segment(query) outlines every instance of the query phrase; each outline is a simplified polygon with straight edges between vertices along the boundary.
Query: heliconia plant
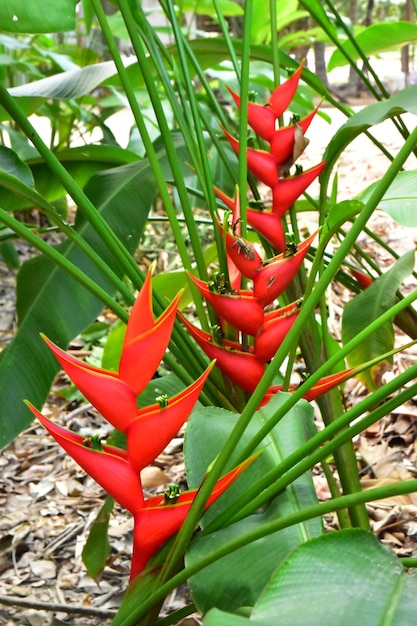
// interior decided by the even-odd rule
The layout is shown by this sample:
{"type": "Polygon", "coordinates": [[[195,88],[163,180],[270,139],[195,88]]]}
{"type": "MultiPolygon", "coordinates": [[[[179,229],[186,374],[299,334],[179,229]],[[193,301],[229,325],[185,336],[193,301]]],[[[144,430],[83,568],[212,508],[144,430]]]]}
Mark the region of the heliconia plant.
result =
{"type": "MultiPolygon", "coordinates": [[[[50,36],[32,38],[9,57],[22,85],[12,88],[11,72],[3,73],[0,83],[0,115],[5,138],[0,161],[2,240],[21,236],[42,254],[24,265],[17,279],[18,333],[0,355],[0,442],[5,446],[35,417],[72,458],[133,518],[133,546],[128,588],[111,626],[144,626],[179,623],[196,610],[204,625],[357,622],[383,623],[389,604],[393,621],[413,623],[415,583],[399,559],[373,537],[366,502],[417,491],[417,481],[409,480],[363,491],[354,440],[363,432],[417,394],[417,366],[412,364],[381,384],[382,373],[395,356],[393,319],[412,340],[416,338],[415,292],[401,294],[401,283],[414,271],[414,250],[398,253],[372,231],[370,219],[377,207],[390,211],[408,225],[414,225],[415,171],[403,171],[417,143],[417,130],[409,130],[401,112],[415,113],[416,87],[412,85],[391,99],[368,60],[389,42],[403,46],[414,38],[413,24],[376,24],[357,35],[329,3],[300,2],[321,35],[336,48],[328,67],[349,63],[378,102],[353,115],[306,65],[287,52],[305,36],[292,29],[290,41],[280,20],[281,2],[259,11],[251,0],[230,5],[243,37],[230,36],[226,4],[197,2],[193,11],[213,14],[222,34],[204,38],[184,24],[184,8],[169,0],[159,3],[167,27],[153,27],[141,3],[118,0],[110,17],[100,0],[83,0],[80,43],[100,39],[106,61],[77,68],[80,47],[67,46],[65,56],[42,54],[42,75],[51,57],[61,69],[39,83],[21,80],[22,58],[50,36]],[[389,150],[373,137],[373,124],[392,119],[405,141],[376,183],[355,198],[338,203],[338,177],[333,174],[340,155],[353,139],[364,132],[386,156],[389,150]],[[123,434],[102,442],[96,435],[80,436],[40,412],[59,366],[108,423],[123,434]],[[149,497],[142,488],[141,473],[184,427],[185,489],[169,483],[149,497]],[[123,339],[118,324],[105,345],[101,367],[77,358],[65,348],[99,316],[105,307],[127,326],[123,339]],[[302,170],[302,160],[323,101],[337,108],[347,119],[312,167],[302,170]],[[135,125],[126,148],[108,128],[108,113],[130,107],[135,125]],[[329,322],[334,279],[349,288],[338,336],[329,322]],[[388,271],[379,268],[357,239],[364,231],[392,262],[388,271]],[[186,582],[191,603],[166,616],[163,600],[186,582]],[[34,129],[28,115],[47,111],[52,125],[51,150],[34,129]],[[346,381],[356,375],[368,389],[355,403],[346,402],[346,381]],[[164,249],[163,270],[153,277],[144,271],[158,247],[164,249]],[[35,226],[15,217],[15,211],[35,209],[45,214],[35,226]],[[312,477],[320,467],[330,489],[322,502],[312,477]],[[104,132],[101,144],[92,144],[84,130],[85,121],[104,132]],[[133,55],[122,59],[114,25],[133,55]],[[56,247],[50,243],[48,221],[65,241],[56,247]],[[316,581],[317,570],[325,572],[325,597],[316,581]],[[78,135],[88,144],[74,149],[70,139],[78,135]],[[78,123],[69,129],[68,106],[78,123]],[[358,578],[358,562],[369,564],[358,578]],[[69,215],[61,206],[71,199],[69,215]],[[152,381],[156,370],[167,375],[152,381]],[[170,393],[155,394],[157,385],[170,393]],[[97,27],[101,37],[89,37],[97,27]]],[[[8,3],[0,4],[1,25],[11,33],[61,32],[77,21],[74,0],[43,4],[14,0],[12,16],[8,3]]],[[[82,554],[95,559],[93,577],[105,567],[108,550],[101,510],[82,554]]],[[[11,38],[1,38],[6,51],[11,38]]],[[[2,242],[0,253],[11,252],[2,242]]]]}

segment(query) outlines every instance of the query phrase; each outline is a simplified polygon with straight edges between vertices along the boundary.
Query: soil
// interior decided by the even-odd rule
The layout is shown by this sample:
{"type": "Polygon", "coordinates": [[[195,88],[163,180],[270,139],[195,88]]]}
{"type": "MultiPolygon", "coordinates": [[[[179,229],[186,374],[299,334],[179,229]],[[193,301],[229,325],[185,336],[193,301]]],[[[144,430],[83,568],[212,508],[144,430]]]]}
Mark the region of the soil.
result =
{"type": "MultiPolygon", "coordinates": [[[[97,626],[107,622],[116,611],[128,582],[132,521],[118,506],[110,521],[111,558],[100,580],[96,582],[87,576],[81,555],[89,530],[103,502],[103,491],[55,443],[38,424],[35,423],[2,452],[0,459],[1,482],[0,489],[0,626],[83,625],[97,626]]],[[[376,425],[355,442],[364,467],[365,486],[381,484],[385,481],[416,476],[416,405],[412,401],[376,425]]],[[[401,555],[414,555],[417,548],[417,496],[411,495],[373,503],[369,507],[374,532],[401,555]]],[[[382,176],[389,163],[364,136],[350,145],[338,162],[339,200],[351,198],[382,176]]],[[[179,482],[184,473],[181,451],[182,433],[145,473],[144,484],[149,493],[160,491],[167,482],[179,482]]],[[[91,407],[65,404],[52,393],[44,412],[65,426],[81,432],[91,428],[100,430],[103,422],[91,407]]],[[[14,297],[15,273],[0,263],[0,350],[12,338],[15,326],[14,297]]],[[[384,213],[377,211],[371,225],[400,255],[415,246],[417,230],[400,227],[384,213]]],[[[310,144],[304,158],[305,167],[317,163],[331,137],[344,120],[343,115],[333,111],[331,125],[318,117],[309,132],[310,144]]],[[[389,121],[375,128],[375,134],[393,154],[402,144],[402,139],[389,121]]],[[[341,287],[337,287],[332,295],[333,326],[336,334],[343,305],[349,296],[341,287]]],[[[360,244],[374,250],[376,261],[383,267],[389,267],[393,260],[364,235],[360,244]]],[[[366,391],[355,378],[345,387],[349,403],[356,403],[366,391]]],[[[416,353],[410,351],[396,359],[395,368],[386,376],[393,376],[416,360],[416,353]]],[[[319,498],[326,499],[329,495],[324,478],[319,471],[314,477],[319,498]]],[[[179,608],[185,600],[180,591],[169,599],[165,610],[179,608]]],[[[415,280],[409,280],[406,289],[416,289],[415,280]]],[[[187,624],[199,623],[196,615],[187,624]]],[[[331,526],[336,522],[330,518],[325,521],[331,526]]],[[[57,379],[56,388],[62,384],[62,379],[57,379]]],[[[353,103],[359,109],[364,103],[353,103]]],[[[416,168],[411,162],[406,166],[416,168]]]]}

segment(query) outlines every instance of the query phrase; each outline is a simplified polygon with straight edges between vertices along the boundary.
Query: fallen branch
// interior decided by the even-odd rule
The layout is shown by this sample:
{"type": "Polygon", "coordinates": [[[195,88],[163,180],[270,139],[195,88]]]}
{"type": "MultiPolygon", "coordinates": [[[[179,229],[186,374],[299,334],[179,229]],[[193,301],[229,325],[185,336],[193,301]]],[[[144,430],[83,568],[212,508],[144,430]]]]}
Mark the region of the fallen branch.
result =
{"type": "Polygon", "coordinates": [[[0,595],[0,604],[11,606],[16,606],[38,610],[43,610],[51,612],[61,612],[71,614],[75,614],[111,618],[117,615],[115,611],[83,606],[72,606],[64,604],[52,603],[45,603],[29,599],[24,599],[19,597],[9,596],[4,596],[0,595]]]}

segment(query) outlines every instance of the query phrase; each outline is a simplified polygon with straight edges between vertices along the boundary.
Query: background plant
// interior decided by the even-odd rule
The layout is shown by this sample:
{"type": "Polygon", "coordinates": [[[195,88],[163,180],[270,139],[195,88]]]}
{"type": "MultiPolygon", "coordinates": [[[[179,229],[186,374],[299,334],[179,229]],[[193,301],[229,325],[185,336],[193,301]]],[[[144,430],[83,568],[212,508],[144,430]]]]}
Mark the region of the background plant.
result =
{"type": "MultiPolygon", "coordinates": [[[[315,210],[321,233],[307,269],[285,293],[290,301],[304,294],[304,306],[252,395],[236,408],[219,372],[211,374],[201,400],[206,407],[191,416],[186,438],[186,458],[190,487],[197,487],[210,464],[216,460],[169,555],[157,580],[151,571],[134,584],[113,624],[151,623],[165,593],[190,576],[195,605],[205,614],[215,605],[223,614],[208,613],[207,623],[236,623],[248,617],[225,616],[245,605],[253,606],[252,620],[267,624],[273,610],[293,625],[295,617],[282,604],[288,590],[285,571],[299,558],[303,568],[328,559],[333,563],[335,545],[344,574],[356,559],[348,546],[363,540],[363,550],[375,551],[391,573],[388,587],[380,586],[372,620],[404,574],[398,561],[373,543],[364,501],[415,490],[414,481],[362,493],[351,438],[416,393],[414,366],[383,388],[376,384],[378,357],[392,358],[393,343],[392,320],[415,339],[414,293],[402,297],[399,286],[414,267],[413,253],[403,256],[385,276],[355,243],[364,228],[382,245],[367,223],[381,201],[406,224],[413,224],[413,214],[395,199],[394,184],[406,185],[408,200],[415,202],[414,177],[401,169],[416,145],[416,131],[407,128],[401,114],[415,109],[414,85],[391,97],[372,71],[368,56],[381,50],[388,37],[396,45],[413,41],[414,29],[388,24],[378,25],[380,38],[371,49],[362,42],[370,40],[362,31],[355,38],[331,3],[305,2],[292,6],[295,19],[304,10],[318,26],[321,39],[336,46],[330,65],[350,63],[368,90],[380,101],[356,114],[337,101],[312,71],[303,68],[303,85],[294,101],[294,112],[302,116],[313,108],[313,94],[325,98],[350,118],[331,141],[324,156],[327,166],[321,177],[320,198],[300,201],[291,212],[288,227],[297,237],[303,209],[315,210]],[[342,150],[364,131],[372,138],[372,126],[390,117],[405,141],[383,178],[358,198],[338,204],[335,166],[342,150]],[[350,366],[369,361],[375,364],[369,375],[362,374],[370,393],[359,405],[345,411],[339,390],[331,392],[318,402],[326,428],[318,434],[312,430],[312,408],[300,398],[323,377],[342,369],[345,357],[350,366]],[[227,464],[246,458],[257,445],[267,449],[249,470],[246,490],[231,494],[203,520],[203,533],[189,544],[206,498],[227,464]],[[352,263],[374,280],[346,309],[341,345],[328,334],[326,292],[334,277],[359,292],[361,286],[350,277],[352,263]],[[312,377],[291,395],[280,394],[257,412],[260,402],[271,383],[287,385],[298,345],[312,377]],[[334,499],[318,505],[308,474],[317,462],[325,466],[330,454],[334,458],[344,496],[327,471],[334,499]],[[321,538],[320,515],[337,509],[342,532],[321,538]],[[224,562],[226,557],[232,574],[220,583],[224,562]],[[338,250],[330,255],[326,246],[336,236],[338,250]],[[360,320],[354,305],[367,314],[360,320]],[[242,579],[246,562],[249,582],[242,579]],[[186,551],[186,569],[180,568],[186,551]]],[[[160,3],[172,36],[167,47],[138,5],[120,0],[113,22],[108,19],[99,0],[83,3],[86,33],[96,27],[105,41],[103,48],[113,61],[55,74],[45,82],[6,91],[7,82],[0,88],[0,101],[13,125],[4,125],[10,141],[2,156],[0,217],[8,237],[11,231],[30,242],[43,254],[21,267],[18,282],[19,329],[11,345],[2,352],[0,360],[2,445],[18,434],[32,417],[20,401],[29,397],[38,407],[44,401],[57,368],[37,334],[42,331],[62,347],[86,328],[106,305],[123,321],[145,277],[136,260],[151,208],[161,210],[178,249],[177,271],[155,277],[154,311],[158,315],[179,288],[184,287],[183,305],[193,302],[202,329],[209,329],[210,316],[187,271],[206,281],[213,261],[226,272],[226,254],[220,232],[213,223],[217,210],[214,185],[232,198],[238,183],[243,235],[263,245],[267,257],[272,250],[248,230],[245,218],[247,181],[247,111],[242,107],[238,118],[219,102],[228,97],[225,82],[247,102],[251,88],[257,88],[259,101],[299,65],[278,42],[275,28],[253,40],[252,16],[260,13],[256,2],[245,2],[244,12],[233,6],[236,37],[230,35],[225,7],[215,1],[209,11],[219,24],[220,34],[212,38],[197,38],[192,27],[183,28],[183,15],[169,2],[160,3]],[[72,110],[71,123],[46,147],[29,122],[26,95],[32,108],[39,101],[55,121],[72,110]],[[121,149],[106,128],[107,108],[95,114],[99,102],[112,111],[128,103],[136,125],[127,149],[121,149]],[[36,207],[64,237],[57,248],[38,236],[38,229],[16,219],[18,212],[36,207]],[[74,121],[87,119],[104,130],[103,143],[72,148],[74,121]],[[113,35],[116,18],[137,60],[123,60],[113,35]],[[224,138],[218,122],[239,138],[238,161],[224,138]],[[204,240],[209,224],[213,224],[210,246],[204,240]],[[61,201],[71,197],[68,216],[61,201]]],[[[165,361],[172,373],[166,382],[170,393],[198,378],[208,361],[178,322],[165,361]]],[[[75,3],[51,7],[49,31],[64,31],[75,26],[75,3]]],[[[25,22],[23,14],[3,22],[11,32],[36,32],[45,27],[35,6],[25,22]]],[[[366,583],[352,574],[352,615],[361,614],[366,583]]],[[[270,13],[271,23],[284,24],[281,2],[261,7],[270,13]]],[[[329,596],[327,613],[334,620],[339,600],[337,593],[329,596]]],[[[115,363],[109,349],[120,343],[115,329],[103,358],[115,363]]],[[[323,616],[308,608],[310,623],[323,623],[323,616]]],[[[256,181],[249,177],[250,190],[258,200],[256,181]]],[[[412,612],[412,604],[404,600],[403,610],[412,612]]]]}

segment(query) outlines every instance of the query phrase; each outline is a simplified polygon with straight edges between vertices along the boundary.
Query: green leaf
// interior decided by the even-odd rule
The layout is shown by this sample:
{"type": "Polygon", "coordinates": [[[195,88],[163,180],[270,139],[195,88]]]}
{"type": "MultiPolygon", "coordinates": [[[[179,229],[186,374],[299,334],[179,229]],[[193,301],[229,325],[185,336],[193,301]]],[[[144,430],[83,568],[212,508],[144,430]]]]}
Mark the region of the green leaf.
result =
{"type": "MultiPolygon", "coordinates": [[[[17,300],[19,323],[18,331],[13,341],[0,355],[0,448],[8,443],[32,421],[31,413],[23,404],[23,399],[28,398],[37,406],[42,406],[59,365],[38,335],[42,331],[61,346],[66,346],[69,341],[95,320],[104,306],[76,281],[46,258],[40,256],[24,264],[18,273],[17,300]]],[[[146,160],[96,174],[86,186],[86,193],[131,253],[135,251],[155,194],[154,180],[148,164],[146,160]]],[[[114,293],[114,286],[105,281],[98,269],[71,243],[66,242],[59,248],[67,257],[110,293],[114,293]]],[[[103,258],[103,263],[110,265],[117,274],[122,275],[120,267],[90,226],[77,216],[77,229],[83,237],[103,258]]]]}
{"type": "MultiPolygon", "coordinates": [[[[113,146],[92,145],[91,146],[71,148],[55,153],[57,157],[80,187],[83,188],[94,174],[99,171],[137,161],[138,157],[127,150],[113,146]]],[[[58,180],[50,174],[50,170],[44,161],[40,157],[31,159],[22,164],[26,170],[21,169],[14,174],[25,183],[24,172],[28,170],[27,176],[28,180],[27,185],[31,186],[35,185],[36,190],[49,202],[53,202],[65,196],[66,192],[58,180]]],[[[14,211],[32,208],[36,206],[30,196],[17,195],[15,188],[10,186],[10,181],[6,177],[2,177],[0,169],[0,203],[2,208],[9,211],[14,211]]],[[[6,170],[3,166],[1,169],[6,170]]]]}
{"type": "MultiPolygon", "coordinates": [[[[30,169],[18,156],[13,150],[4,146],[0,146],[0,169],[18,178],[28,186],[33,187],[34,185],[34,180],[30,169]]],[[[0,196],[0,205],[4,208],[1,194],[0,196]]]]}
{"type": "Polygon", "coordinates": [[[82,559],[89,575],[95,580],[103,570],[111,551],[111,549],[108,538],[108,529],[110,518],[114,505],[114,500],[108,495],[91,528],[86,543],[82,551],[82,559]]]}
{"type": "MultiPolygon", "coordinates": [[[[344,345],[361,331],[369,327],[370,331],[366,340],[349,353],[347,360],[350,367],[359,365],[391,350],[394,344],[394,334],[392,321],[388,321],[376,330],[372,330],[371,325],[380,315],[389,310],[397,300],[396,292],[405,278],[411,274],[414,268],[415,251],[411,250],[398,259],[391,269],[377,278],[372,285],[357,295],[345,305],[342,321],[342,340],[344,345]]],[[[363,372],[358,376],[367,387],[372,390],[376,389],[378,385],[378,377],[384,366],[381,363],[370,370],[363,372]]]]}
{"type": "MultiPolygon", "coordinates": [[[[417,172],[415,171],[405,171],[399,172],[377,207],[382,209],[396,221],[403,226],[412,228],[417,226],[417,172]]],[[[361,202],[366,203],[369,199],[378,184],[378,180],[365,189],[358,197],[361,202]]]]}
{"type": "Polygon", "coordinates": [[[329,170],[332,170],[334,164],[341,153],[357,136],[370,128],[388,119],[406,112],[417,114],[417,85],[413,85],[408,87],[386,100],[372,104],[364,108],[350,117],[343,126],[340,127],[331,140],[323,156],[329,170]]]}
{"type": "MultiPolygon", "coordinates": [[[[208,15],[215,19],[217,15],[211,0],[181,0],[177,3],[182,13],[191,12],[201,15],[208,15]]],[[[236,2],[232,0],[219,0],[219,7],[223,16],[238,16],[243,15],[243,8],[236,2]]]]}
{"type": "MultiPolygon", "coordinates": [[[[113,61],[107,61],[64,72],[9,89],[9,93],[14,97],[34,97],[64,99],[69,99],[78,98],[89,93],[97,87],[103,82],[118,73],[113,61]]],[[[134,58],[125,61],[126,66],[133,62],[134,58]]]]}
{"type": "MultiPolygon", "coordinates": [[[[321,533],[321,524],[317,519],[295,527],[288,528],[247,546],[216,562],[189,580],[194,600],[201,611],[205,612],[214,606],[234,610],[243,605],[253,605],[278,564],[297,546],[308,539],[321,533]]],[[[303,401],[293,408],[261,444],[262,453],[204,515],[202,526],[214,518],[241,494],[262,477],[280,461],[304,443],[313,434],[313,410],[309,404],[303,401]]],[[[238,418],[236,414],[214,407],[193,412],[187,425],[184,447],[188,481],[191,487],[198,487],[208,467],[220,451],[225,440],[230,433],[238,418]]],[[[191,564],[226,542],[271,520],[316,503],[317,499],[311,477],[306,475],[296,481],[266,507],[255,514],[206,536],[201,536],[192,542],[186,556],[186,564],[191,564]]],[[[287,394],[279,394],[265,407],[255,414],[239,445],[237,453],[273,414],[286,398],[287,394]]],[[[230,467],[234,464],[231,458],[230,467]]]]}
{"type": "MultiPolygon", "coordinates": [[[[392,626],[401,626],[414,623],[417,609],[417,576],[415,572],[407,573],[399,560],[389,548],[380,544],[372,533],[357,529],[350,529],[331,533],[312,540],[297,548],[282,564],[274,574],[255,606],[249,619],[245,621],[247,626],[270,626],[275,623],[284,626],[332,626],[339,624],[346,626],[372,626],[386,624],[392,626]]],[[[212,610],[203,621],[204,626],[244,626],[243,618],[212,610]]]]}
{"type": "MultiPolygon", "coordinates": [[[[393,21],[374,24],[362,30],[355,36],[355,40],[362,52],[367,57],[391,50],[397,50],[401,47],[417,40],[417,25],[411,23],[406,21],[393,21]]],[[[333,53],[328,63],[327,70],[329,72],[334,69],[349,64],[343,52],[347,53],[355,61],[360,59],[360,55],[350,40],[340,44],[340,50],[336,49],[333,53]]]]}
{"type": "Polygon", "coordinates": [[[3,0],[0,4],[0,22],[2,31],[17,33],[45,33],[62,32],[75,30],[75,11],[77,0],[43,0],[40,2],[24,0],[3,0]]]}

